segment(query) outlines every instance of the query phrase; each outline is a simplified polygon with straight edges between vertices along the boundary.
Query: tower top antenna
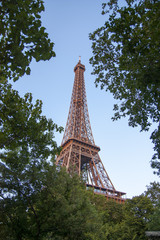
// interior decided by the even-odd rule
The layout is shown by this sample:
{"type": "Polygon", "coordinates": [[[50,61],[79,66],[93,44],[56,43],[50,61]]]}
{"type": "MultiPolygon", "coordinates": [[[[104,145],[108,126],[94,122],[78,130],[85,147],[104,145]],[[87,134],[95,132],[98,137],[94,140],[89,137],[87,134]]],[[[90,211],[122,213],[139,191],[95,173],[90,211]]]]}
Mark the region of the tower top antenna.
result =
{"type": "Polygon", "coordinates": [[[79,62],[81,62],[81,56],[79,56],[79,62]]]}

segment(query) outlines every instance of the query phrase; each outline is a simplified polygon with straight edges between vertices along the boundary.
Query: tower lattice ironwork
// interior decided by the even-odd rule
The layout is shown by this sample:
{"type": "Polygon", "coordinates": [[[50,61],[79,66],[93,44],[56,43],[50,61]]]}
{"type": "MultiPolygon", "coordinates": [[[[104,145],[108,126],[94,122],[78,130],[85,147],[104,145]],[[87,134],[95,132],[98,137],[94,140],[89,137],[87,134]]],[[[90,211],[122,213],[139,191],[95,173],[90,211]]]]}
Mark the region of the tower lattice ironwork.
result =
{"type": "Polygon", "coordinates": [[[88,111],[86,94],[84,76],[85,66],[81,64],[81,59],[78,63],[74,68],[75,76],[72,94],[71,100],[67,122],[62,141],[62,150],[60,154],[57,158],[57,164],[66,167],[67,172],[72,172],[74,171],[81,175],[85,181],[87,187],[93,187],[95,193],[103,194],[109,199],[114,199],[120,202],[124,202],[124,198],[122,197],[125,193],[116,190],[111,180],[108,175],[100,158],[98,153],[101,149],[95,145],[90,123],[88,111]]]}

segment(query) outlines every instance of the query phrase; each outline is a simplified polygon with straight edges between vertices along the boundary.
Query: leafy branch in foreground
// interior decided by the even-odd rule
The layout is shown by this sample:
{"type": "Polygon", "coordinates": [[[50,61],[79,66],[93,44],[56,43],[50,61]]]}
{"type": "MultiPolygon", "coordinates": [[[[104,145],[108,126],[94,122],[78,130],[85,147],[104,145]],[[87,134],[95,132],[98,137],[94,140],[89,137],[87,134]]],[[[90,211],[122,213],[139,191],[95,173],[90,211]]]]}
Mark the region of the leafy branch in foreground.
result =
{"type": "Polygon", "coordinates": [[[0,20],[1,24],[0,41],[0,64],[0,73],[1,77],[12,79],[15,81],[26,73],[26,74],[30,74],[30,69],[29,65],[33,57],[36,61],[45,60],[49,60],[50,58],[55,56],[55,52],[53,50],[53,44],[48,37],[48,33],[46,33],[45,29],[42,25],[40,12],[44,11],[44,4],[42,0],[0,0],[0,13],[1,11],[0,20]]]}
{"type": "Polygon", "coordinates": [[[160,128],[159,124],[160,120],[160,0],[143,0],[139,1],[135,0],[126,0],[126,4],[123,6],[119,6],[118,1],[110,0],[107,4],[103,4],[103,10],[102,14],[108,14],[108,19],[102,27],[98,29],[89,36],[92,41],[93,57],[89,60],[93,67],[93,72],[96,76],[95,82],[96,86],[100,85],[102,89],[109,90],[113,95],[116,100],[120,100],[120,104],[115,104],[114,109],[115,113],[113,119],[116,120],[128,116],[129,118],[128,122],[130,126],[135,127],[139,125],[141,127],[141,131],[148,131],[153,123],[158,126],[156,130],[150,135],[154,146],[155,153],[152,160],[152,167],[156,169],[159,176],[160,172],[160,128]]]}

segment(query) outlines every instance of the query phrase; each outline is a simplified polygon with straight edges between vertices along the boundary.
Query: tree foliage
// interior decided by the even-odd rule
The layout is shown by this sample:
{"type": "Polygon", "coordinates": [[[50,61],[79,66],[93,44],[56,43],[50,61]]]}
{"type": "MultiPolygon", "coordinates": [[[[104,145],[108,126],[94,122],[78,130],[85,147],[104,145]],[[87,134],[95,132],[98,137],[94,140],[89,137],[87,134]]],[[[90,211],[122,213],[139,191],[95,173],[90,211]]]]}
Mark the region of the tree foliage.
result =
{"type": "Polygon", "coordinates": [[[80,184],[79,180],[77,176],[71,177],[64,171],[57,171],[53,166],[45,166],[45,172],[42,171],[38,176],[36,171],[34,175],[37,181],[40,179],[43,185],[36,187],[37,191],[32,194],[22,194],[20,199],[15,198],[13,199],[7,199],[2,201],[0,210],[1,214],[0,219],[1,223],[0,228],[2,233],[0,239],[40,239],[46,240],[49,239],[57,240],[92,239],[99,239],[99,233],[100,219],[97,213],[87,197],[85,190],[84,185],[80,184]]]}
{"type": "Polygon", "coordinates": [[[127,201],[124,207],[124,220],[121,226],[123,233],[124,233],[122,238],[120,238],[124,240],[127,239],[142,240],[146,239],[145,235],[145,231],[148,231],[147,224],[150,218],[150,216],[153,212],[153,207],[152,203],[148,197],[147,196],[139,195],[141,196],[134,197],[131,199],[127,200],[127,201]]]}
{"type": "Polygon", "coordinates": [[[19,95],[5,79],[10,78],[16,80],[25,73],[31,72],[28,67],[33,57],[38,61],[41,59],[45,60],[54,55],[52,48],[53,44],[49,40],[44,28],[41,25],[39,13],[44,9],[43,1],[39,0],[10,0],[8,1],[0,1],[1,15],[1,23],[2,29],[0,46],[2,50],[0,54],[0,60],[1,62],[0,71],[0,153],[0,239],[17,240],[27,240],[31,239],[44,240],[70,240],[74,239],[81,240],[96,240],[101,239],[101,219],[97,211],[87,195],[84,183],[76,176],[71,176],[62,169],[58,169],[54,163],[55,157],[60,151],[54,139],[54,131],[62,132],[62,128],[57,126],[52,120],[42,115],[42,103],[39,99],[33,105],[32,94],[26,93],[23,99],[19,95]]]}
{"type": "Polygon", "coordinates": [[[147,189],[144,193],[151,201],[153,205],[154,209],[153,214],[151,214],[147,225],[148,226],[148,230],[153,231],[160,231],[160,183],[158,182],[152,182],[148,187],[147,185],[147,189]]]}
{"type": "Polygon", "coordinates": [[[33,57],[36,61],[45,60],[49,60],[52,56],[56,56],[53,50],[53,44],[48,37],[48,33],[46,33],[45,28],[42,26],[40,12],[44,11],[44,7],[43,0],[0,0],[0,13],[1,11],[0,20],[0,30],[1,28],[0,37],[0,76],[11,79],[12,77],[16,81],[19,77],[25,74],[30,74],[30,69],[29,65],[33,57]]]}
{"type": "Polygon", "coordinates": [[[98,239],[98,231],[100,223],[98,215],[94,207],[90,202],[86,192],[84,183],[80,183],[78,176],[74,176],[70,177],[65,171],[57,169],[54,163],[56,154],[60,151],[54,139],[54,131],[61,132],[62,128],[58,126],[41,114],[42,112],[42,104],[40,100],[33,104],[31,94],[26,94],[24,98],[20,97],[17,91],[13,90],[11,85],[6,82],[0,85],[1,94],[0,95],[0,115],[1,119],[0,126],[0,195],[0,239],[18,240],[39,239],[64,239],[68,240],[77,239],[81,240],[86,239],[98,239]]]}
{"type": "Polygon", "coordinates": [[[160,168],[159,161],[155,160],[160,158],[160,129],[159,125],[160,117],[160,0],[127,0],[124,6],[116,1],[110,0],[107,4],[103,4],[103,14],[108,14],[108,19],[102,27],[98,29],[89,36],[92,41],[93,57],[89,60],[93,67],[93,72],[97,77],[95,81],[97,87],[100,83],[101,88],[111,92],[116,100],[122,104],[115,104],[114,107],[115,113],[113,120],[119,119],[122,117],[129,116],[129,125],[133,127],[140,125],[141,127],[141,131],[147,131],[154,122],[159,127],[152,133],[151,138],[154,144],[155,155],[153,157],[152,167],[158,170],[157,173],[160,174],[160,168]]]}
{"type": "Polygon", "coordinates": [[[124,204],[120,204],[115,201],[108,201],[104,196],[96,195],[90,193],[90,197],[92,204],[94,203],[97,210],[101,217],[103,224],[101,230],[103,234],[101,235],[107,240],[124,240],[128,239],[133,240],[144,240],[146,239],[145,235],[145,231],[149,230],[149,225],[147,224],[151,221],[154,211],[154,207],[152,201],[146,196],[142,195],[134,197],[131,199],[127,199],[124,204]]]}
{"type": "Polygon", "coordinates": [[[159,204],[160,200],[160,183],[158,182],[151,182],[149,186],[147,186],[147,190],[144,192],[145,196],[149,197],[153,205],[155,205],[159,204]]]}
{"type": "Polygon", "coordinates": [[[151,215],[147,226],[148,226],[149,231],[160,231],[160,200],[159,202],[156,206],[152,215],[151,215]]]}

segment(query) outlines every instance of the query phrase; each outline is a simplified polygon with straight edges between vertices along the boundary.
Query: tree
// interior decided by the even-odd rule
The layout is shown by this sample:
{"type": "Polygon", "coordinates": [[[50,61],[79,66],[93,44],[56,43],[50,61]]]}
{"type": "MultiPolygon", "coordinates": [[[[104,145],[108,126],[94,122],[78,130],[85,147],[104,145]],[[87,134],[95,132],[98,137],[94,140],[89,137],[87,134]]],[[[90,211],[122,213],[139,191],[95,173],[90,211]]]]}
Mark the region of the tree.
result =
{"type": "Polygon", "coordinates": [[[124,219],[120,227],[122,233],[120,239],[119,237],[120,240],[131,239],[138,240],[142,240],[146,239],[145,235],[145,231],[148,231],[147,224],[150,218],[150,216],[153,212],[153,206],[149,198],[145,196],[141,195],[139,196],[131,198],[133,199],[128,199],[125,204],[124,207],[124,219]]]}
{"type": "Polygon", "coordinates": [[[148,230],[151,231],[160,231],[160,201],[156,206],[153,213],[150,217],[150,219],[148,223],[148,230]]]}
{"type": "Polygon", "coordinates": [[[90,200],[91,200],[92,204],[94,204],[97,210],[101,215],[103,220],[103,223],[109,223],[113,225],[117,223],[120,223],[123,218],[123,204],[120,204],[118,203],[114,200],[107,200],[107,198],[106,197],[102,195],[94,194],[94,192],[90,191],[88,192],[89,196],[90,200]]]}
{"type": "Polygon", "coordinates": [[[160,200],[160,183],[158,182],[152,182],[148,187],[147,185],[147,190],[144,192],[145,196],[149,197],[149,198],[152,202],[152,203],[154,206],[158,204],[159,204],[160,200]]]}
{"type": "Polygon", "coordinates": [[[93,191],[88,191],[88,194],[92,204],[94,204],[95,207],[98,212],[98,213],[101,218],[102,222],[102,226],[100,230],[101,230],[102,234],[101,239],[103,238],[109,240],[116,240],[120,238],[118,238],[122,233],[120,228],[121,224],[121,223],[124,219],[124,213],[123,204],[117,203],[116,201],[112,200],[106,200],[108,199],[104,196],[96,194],[95,195],[93,191]]]}
{"type": "Polygon", "coordinates": [[[148,187],[147,185],[147,189],[144,193],[151,201],[153,205],[154,209],[153,214],[150,215],[150,217],[149,221],[147,225],[149,230],[152,231],[159,231],[160,229],[160,183],[156,182],[152,182],[148,187]]]}
{"type": "Polygon", "coordinates": [[[126,4],[123,6],[119,6],[117,0],[110,0],[108,4],[103,4],[103,14],[109,13],[109,17],[105,24],[90,35],[92,41],[93,57],[89,60],[93,67],[93,74],[97,75],[95,82],[97,87],[100,83],[101,88],[111,92],[116,100],[121,101],[121,105],[115,104],[114,107],[115,114],[113,120],[119,119],[122,117],[129,116],[129,125],[133,127],[140,125],[141,127],[141,131],[148,131],[152,124],[157,124],[157,128],[151,135],[152,142],[154,143],[154,147],[155,153],[152,159],[152,167],[156,169],[159,176],[160,172],[160,164],[158,159],[160,159],[160,127],[159,123],[160,119],[160,0],[126,0],[126,4]],[[109,10],[105,8],[109,5],[109,10]]]}
{"type": "Polygon", "coordinates": [[[45,32],[45,28],[42,26],[40,12],[44,11],[44,7],[43,0],[0,0],[0,13],[1,11],[0,20],[0,26],[1,30],[0,35],[0,64],[0,76],[6,78],[12,79],[15,81],[21,76],[25,74],[30,74],[30,69],[29,65],[33,57],[37,61],[44,60],[48,60],[52,57],[55,56],[55,52],[53,50],[53,44],[48,37],[48,33],[45,32]]]}
{"type": "Polygon", "coordinates": [[[101,231],[101,220],[94,206],[89,199],[83,182],[76,176],[71,176],[64,170],[57,169],[55,162],[55,156],[59,153],[60,149],[54,140],[54,131],[62,132],[62,128],[57,126],[52,120],[42,115],[42,102],[38,99],[34,105],[32,99],[32,94],[27,93],[22,99],[17,91],[13,90],[11,85],[7,83],[8,78],[16,80],[25,73],[30,74],[30,69],[28,67],[33,57],[38,61],[41,59],[45,60],[55,55],[52,49],[54,43],[51,43],[45,30],[41,25],[39,13],[44,9],[43,1],[39,0],[10,0],[8,1],[0,1],[1,15],[1,23],[2,29],[0,46],[2,51],[0,54],[1,65],[0,70],[0,155],[0,239],[17,240],[27,240],[31,239],[44,240],[50,239],[57,240],[71,240],[75,239],[80,240],[94,240],[103,239],[101,231]]]}
{"type": "MultiPolygon", "coordinates": [[[[58,151],[58,147],[53,139],[53,130],[62,131],[51,120],[47,120],[45,116],[41,116],[42,109],[42,102],[37,100],[34,106],[32,102],[32,94],[26,94],[24,99],[19,96],[17,91],[13,90],[11,85],[6,82],[0,84],[0,150],[0,204],[2,220],[7,221],[9,225],[14,224],[18,227],[18,222],[22,220],[20,219],[15,220],[13,212],[21,213],[21,217],[25,215],[25,207],[31,196],[35,195],[39,192],[43,185],[42,182],[42,178],[45,173],[45,167],[48,159],[53,160],[58,151]],[[21,201],[21,207],[19,204],[21,201]],[[8,215],[5,211],[7,211],[8,215]]],[[[23,222],[25,229],[27,218],[23,222]]],[[[17,239],[19,239],[18,235],[20,230],[17,230],[17,239]]],[[[3,222],[5,227],[7,223],[3,222]]]]}
{"type": "Polygon", "coordinates": [[[127,199],[124,204],[120,204],[115,201],[105,199],[105,196],[95,195],[89,191],[91,201],[95,206],[99,213],[103,222],[103,225],[101,229],[104,235],[104,239],[111,240],[124,240],[128,239],[133,240],[142,240],[146,239],[145,235],[145,231],[149,230],[149,222],[151,222],[152,216],[154,213],[154,207],[152,201],[146,196],[142,195],[135,197],[131,199],[127,199]]]}
{"type": "Polygon", "coordinates": [[[0,233],[0,239],[16,240],[43,239],[43,240],[50,239],[60,240],[64,239],[68,240],[77,239],[99,239],[99,235],[100,219],[94,207],[87,196],[84,183],[80,183],[78,176],[71,176],[64,170],[58,170],[54,163],[56,154],[58,154],[60,150],[54,140],[54,131],[61,132],[62,128],[58,126],[41,114],[42,112],[42,103],[38,99],[34,105],[32,102],[32,94],[26,94],[24,98],[20,97],[17,91],[13,90],[11,85],[4,81],[0,86],[0,149],[0,233]]]}
{"type": "Polygon", "coordinates": [[[123,204],[117,203],[116,201],[112,200],[106,200],[105,198],[106,205],[102,215],[103,223],[103,229],[102,227],[105,237],[105,239],[109,240],[113,239],[112,240],[116,239],[115,240],[119,239],[119,238],[122,234],[122,232],[121,225],[124,219],[124,208],[123,204]]]}

